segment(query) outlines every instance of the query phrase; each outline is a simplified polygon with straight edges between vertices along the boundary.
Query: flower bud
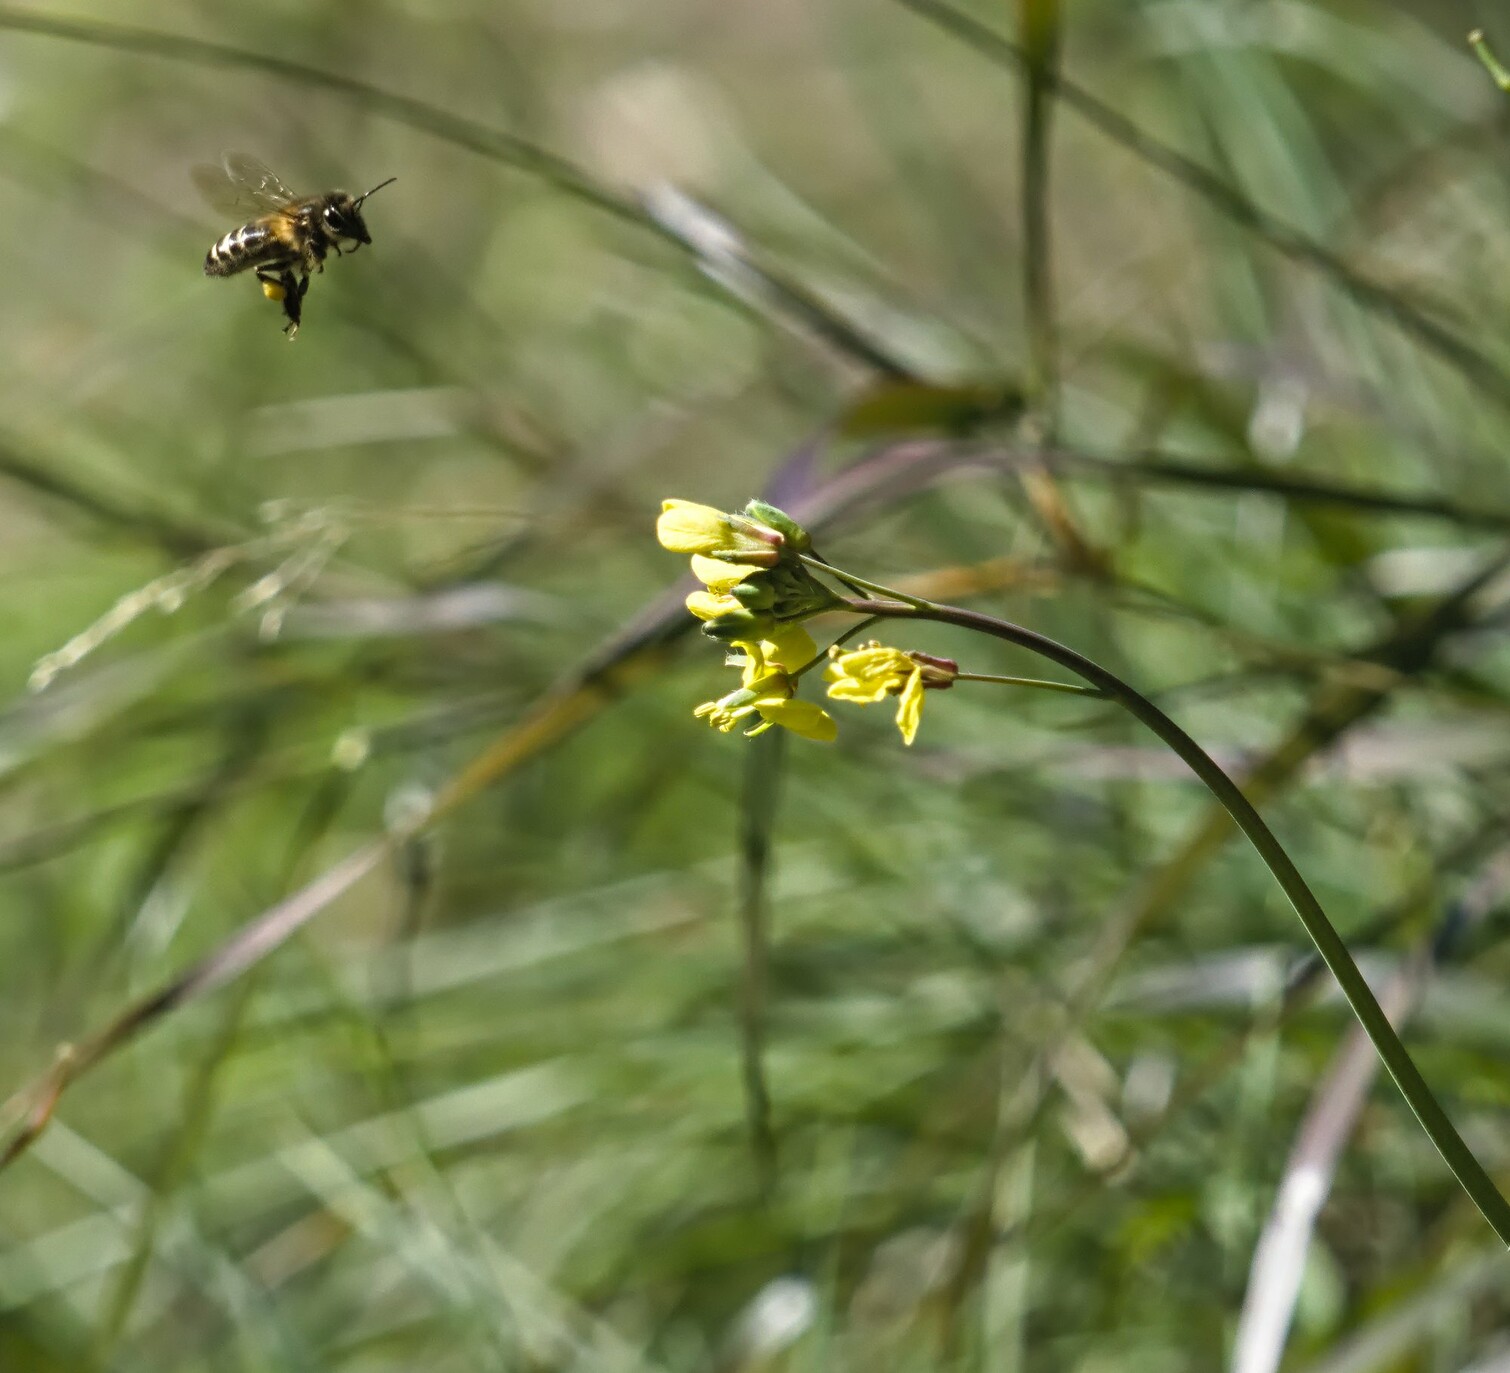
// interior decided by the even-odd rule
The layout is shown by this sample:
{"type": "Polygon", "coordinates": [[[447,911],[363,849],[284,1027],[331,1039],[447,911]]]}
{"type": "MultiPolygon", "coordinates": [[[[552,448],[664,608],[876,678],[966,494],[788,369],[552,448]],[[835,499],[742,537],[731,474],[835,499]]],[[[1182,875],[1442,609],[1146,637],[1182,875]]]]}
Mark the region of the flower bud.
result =
{"type": "Polygon", "coordinates": [[[771,610],[776,607],[778,598],[777,588],[764,576],[757,575],[748,578],[730,588],[728,594],[749,610],[771,610]]]}
{"type": "Polygon", "coordinates": [[[767,638],[776,631],[777,622],[769,612],[743,610],[730,611],[708,619],[702,624],[702,631],[707,637],[723,642],[746,641],[757,641],[767,638]]]}
{"type": "Polygon", "coordinates": [[[669,498],[664,502],[657,523],[657,537],[662,546],[672,552],[704,556],[723,561],[770,567],[779,562],[783,538],[776,531],[749,520],[731,515],[712,507],[669,498]]]}
{"type": "Polygon", "coordinates": [[[782,510],[758,499],[749,501],[744,509],[746,514],[780,534],[790,548],[799,553],[807,553],[811,547],[811,538],[807,531],[782,510]]]}
{"type": "Polygon", "coordinates": [[[923,688],[940,690],[952,688],[959,673],[959,666],[957,660],[928,654],[915,650],[908,650],[906,656],[921,669],[921,680],[923,688]]]}

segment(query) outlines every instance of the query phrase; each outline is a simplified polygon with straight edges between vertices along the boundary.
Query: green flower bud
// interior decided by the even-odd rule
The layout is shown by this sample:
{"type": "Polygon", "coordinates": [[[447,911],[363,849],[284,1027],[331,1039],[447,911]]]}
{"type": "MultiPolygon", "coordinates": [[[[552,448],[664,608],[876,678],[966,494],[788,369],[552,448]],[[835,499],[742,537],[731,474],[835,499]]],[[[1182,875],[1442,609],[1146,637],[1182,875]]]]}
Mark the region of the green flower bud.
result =
{"type": "Polygon", "coordinates": [[[780,509],[758,499],[749,501],[745,508],[745,514],[765,525],[782,536],[787,546],[797,553],[807,553],[811,547],[811,537],[795,520],[780,509]]]}
{"type": "Polygon", "coordinates": [[[726,613],[707,620],[702,624],[702,632],[708,637],[723,642],[760,640],[768,637],[776,631],[777,619],[767,611],[739,610],[726,613]]]}

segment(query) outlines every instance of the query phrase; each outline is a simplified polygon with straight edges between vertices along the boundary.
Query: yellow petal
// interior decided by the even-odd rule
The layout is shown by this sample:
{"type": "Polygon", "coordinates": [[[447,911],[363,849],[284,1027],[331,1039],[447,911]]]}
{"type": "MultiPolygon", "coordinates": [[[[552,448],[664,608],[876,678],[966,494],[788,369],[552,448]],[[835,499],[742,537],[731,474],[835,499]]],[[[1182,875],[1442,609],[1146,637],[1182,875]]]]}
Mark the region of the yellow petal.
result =
{"type": "Polygon", "coordinates": [[[695,554],[691,558],[691,572],[712,592],[723,593],[738,584],[751,574],[767,570],[760,566],[727,562],[695,554]]]}
{"type": "Polygon", "coordinates": [[[804,738],[829,743],[837,737],[837,723],[822,708],[810,702],[794,699],[759,703],[757,708],[764,719],[781,726],[804,738]]]}
{"type": "Polygon", "coordinates": [[[817,646],[809,633],[799,624],[792,624],[776,631],[772,637],[761,642],[761,649],[766,660],[791,672],[798,671],[818,656],[817,646]]]}
{"type": "Polygon", "coordinates": [[[913,743],[919,726],[924,698],[924,692],[921,667],[913,672],[901,694],[896,722],[905,744],[909,746],[913,743]]]}
{"type": "Polygon", "coordinates": [[[745,609],[740,601],[730,595],[714,595],[707,591],[690,593],[686,599],[686,608],[696,617],[705,621],[745,609]]]}
{"type": "Polygon", "coordinates": [[[839,673],[831,666],[825,674],[829,681],[826,693],[830,698],[856,704],[873,704],[883,699],[888,693],[889,684],[885,679],[862,681],[839,673]]]}
{"type": "Polygon", "coordinates": [[[747,689],[753,687],[768,675],[769,671],[765,661],[763,641],[735,641],[731,646],[741,651],[739,655],[731,654],[726,659],[726,665],[738,667],[742,669],[742,685],[747,689]]]}
{"type": "Polygon", "coordinates": [[[692,554],[708,552],[723,546],[728,536],[729,522],[725,513],[712,507],[684,501],[667,499],[663,502],[662,512],[657,521],[657,538],[661,545],[671,552],[692,554]]]}

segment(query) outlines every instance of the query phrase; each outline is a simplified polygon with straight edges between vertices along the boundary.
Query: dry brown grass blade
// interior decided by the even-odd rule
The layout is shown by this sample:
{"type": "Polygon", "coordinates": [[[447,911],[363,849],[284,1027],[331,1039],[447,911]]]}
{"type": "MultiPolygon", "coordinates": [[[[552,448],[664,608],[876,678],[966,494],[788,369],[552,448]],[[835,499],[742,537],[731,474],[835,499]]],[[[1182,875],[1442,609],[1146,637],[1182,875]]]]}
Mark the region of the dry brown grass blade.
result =
{"type": "Polygon", "coordinates": [[[587,669],[577,683],[552,694],[475,758],[444,786],[430,809],[405,826],[363,847],[239,930],[205,958],[80,1043],[61,1048],[53,1067],[41,1080],[17,1093],[0,1113],[20,1120],[0,1157],[0,1172],[10,1165],[36,1140],[53,1116],[64,1091],[82,1075],[167,1014],[228,984],[278,949],[311,920],[406,843],[523,763],[557,742],[591,718],[635,681],[656,669],[670,643],[657,618],[642,641],[635,641],[610,663],[587,669]]]}
{"type": "Polygon", "coordinates": [[[630,658],[616,670],[545,701],[450,780],[429,812],[342,860],[289,897],[251,921],[193,967],[136,1004],[80,1044],[64,1046],[44,1078],[15,1094],[0,1115],[20,1118],[0,1157],[0,1172],[12,1164],[37,1139],[52,1118],[64,1091],[78,1078],[169,1013],[228,984],[273,953],[303,927],[420,832],[464,804],[503,775],[557,741],[600,710],[624,683],[654,664],[630,658]]]}
{"type": "Polygon", "coordinates": [[[37,1083],[17,1093],[0,1113],[4,1116],[19,1115],[20,1122],[0,1155],[0,1172],[11,1164],[36,1140],[52,1118],[63,1093],[78,1078],[165,1015],[229,983],[270,954],[332,902],[377,867],[390,851],[391,840],[380,840],[364,847],[249,923],[188,970],[138,1002],[99,1031],[79,1043],[61,1047],[51,1070],[37,1083]]]}

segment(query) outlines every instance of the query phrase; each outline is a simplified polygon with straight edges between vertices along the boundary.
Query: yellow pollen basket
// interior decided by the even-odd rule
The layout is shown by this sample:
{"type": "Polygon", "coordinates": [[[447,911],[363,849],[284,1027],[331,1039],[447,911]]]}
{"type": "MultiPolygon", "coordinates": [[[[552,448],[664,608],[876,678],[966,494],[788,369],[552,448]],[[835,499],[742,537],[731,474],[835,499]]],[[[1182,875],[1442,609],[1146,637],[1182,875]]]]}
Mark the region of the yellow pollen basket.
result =
{"type": "Polygon", "coordinates": [[[261,286],[265,297],[270,300],[280,302],[284,300],[287,293],[285,288],[280,284],[268,281],[264,281],[261,286]]]}

